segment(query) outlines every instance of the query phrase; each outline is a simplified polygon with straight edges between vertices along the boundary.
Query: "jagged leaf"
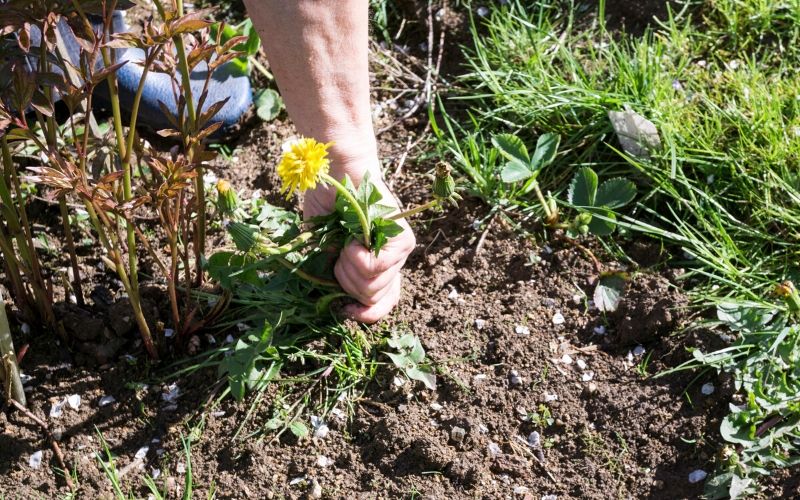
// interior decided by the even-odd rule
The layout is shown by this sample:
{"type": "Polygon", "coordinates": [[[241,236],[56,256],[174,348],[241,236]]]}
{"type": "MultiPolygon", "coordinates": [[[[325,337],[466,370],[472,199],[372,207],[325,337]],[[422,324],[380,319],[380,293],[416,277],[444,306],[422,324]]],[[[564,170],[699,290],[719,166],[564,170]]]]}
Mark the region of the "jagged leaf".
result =
{"type": "Polygon", "coordinates": [[[570,204],[577,206],[591,207],[595,205],[595,200],[598,187],[598,176],[590,167],[582,167],[574,176],[570,184],[568,192],[568,200],[570,204]]]}
{"type": "Polygon", "coordinates": [[[626,205],[632,201],[636,195],[637,190],[634,183],[624,178],[614,178],[604,181],[598,188],[595,201],[596,206],[604,206],[613,209],[617,209],[626,205]]]}

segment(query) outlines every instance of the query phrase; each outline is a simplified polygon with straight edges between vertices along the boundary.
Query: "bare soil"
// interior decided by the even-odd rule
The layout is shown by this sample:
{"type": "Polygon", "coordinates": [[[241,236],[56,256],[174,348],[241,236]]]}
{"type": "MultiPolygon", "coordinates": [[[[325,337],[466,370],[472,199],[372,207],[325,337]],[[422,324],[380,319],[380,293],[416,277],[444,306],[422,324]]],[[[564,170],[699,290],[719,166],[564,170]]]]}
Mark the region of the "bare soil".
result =
{"type": "MultiPolygon", "coordinates": [[[[498,217],[487,228],[474,225],[489,209],[469,200],[448,214],[416,219],[417,248],[408,264],[402,302],[388,321],[371,331],[410,331],[419,337],[440,371],[435,392],[415,384],[396,385],[395,372],[388,364],[381,368],[360,399],[339,404],[345,415],[329,417],[330,433],[323,439],[297,439],[286,434],[279,440],[232,437],[253,401],[238,404],[228,399],[214,412],[203,414],[204,424],[192,450],[192,474],[197,498],[215,492],[218,498],[314,498],[318,484],[323,498],[544,498],[698,498],[703,483],[691,484],[687,476],[697,468],[712,472],[720,420],[734,391],[730,381],[694,372],[654,379],[651,375],[686,360],[688,346],[714,347],[720,341],[701,331],[681,333],[690,320],[685,297],[673,281],[675,270],[664,270],[664,256],[646,242],[634,241],[632,280],[618,312],[604,316],[589,303],[598,272],[583,252],[559,237],[539,242],[518,237],[498,217]],[[713,382],[717,390],[708,397],[699,392],[704,382],[713,382]],[[539,432],[539,447],[528,444],[532,433],[539,432]]],[[[61,307],[67,328],[77,339],[72,350],[58,344],[50,333],[15,333],[19,344],[31,344],[21,369],[33,378],[28,382],[31,412],[48,422],[78,479],[78,498],[113,498],[112,488],[94,455],[101,450],[100,433],[114,455],[124,485],[136,498],[148,496],[141,479],[157,469],[169,498],[181,497],[186,467],[180,440],[214,394],[215,372],[209,371],[175,379],[182,392],[174,407],[163,400],[169,384],[144,384],[167,370],[147,364],[114,277],[88,256],[83,270],[96,285],[87,294],[88,308],[61,307]],[[77,411],[65,406],[61,417],[48,417],[52,406],[73,393],[83,398],[77,411]],[[117,401],[101,407],[99,401],[109,395],[117,401]]],[[[7,407],[0,414],[0,493],[6,498],[55,498],[68,494],[50,448],[37,424],[7,407]],[[31,468],[30,455],[42,450],[42,467],[31,468]]],[[[271,168],[281,145],[294,131],[283,116],[269,125],[251,120],[228,143],[234,155],[219,159],[212,169],[249,193],[259,188],[272,202],[282,203],[271,168]]],[[[387,177],[404,204],[425,201],[430,163],[413,161],[419,126],[406,121],[380,137],[387,177]]],[[[770,492],[776,496],[797,496],[799,483],[790,471],[770,479],[770,492]]],[[[148,300],[151,319],[169,321],[156,286],[148,300]]],[[[643,7],[624,14],[645,24],[652,15],[643,7]]],[[[269,418],[263,404],[248,428],[256,428],[269,418]]],[[[42,206],[43,218],[58,226],[53,207],[42,206]]],[[[395,123],[390,115],[379,118],[378,128],[395,123]]],[[[65,267],[63,256],[53,255],[52,264],[65,267]]],[[[48,236],[58,245],[60,233],[48,230],[48,236]]]]}

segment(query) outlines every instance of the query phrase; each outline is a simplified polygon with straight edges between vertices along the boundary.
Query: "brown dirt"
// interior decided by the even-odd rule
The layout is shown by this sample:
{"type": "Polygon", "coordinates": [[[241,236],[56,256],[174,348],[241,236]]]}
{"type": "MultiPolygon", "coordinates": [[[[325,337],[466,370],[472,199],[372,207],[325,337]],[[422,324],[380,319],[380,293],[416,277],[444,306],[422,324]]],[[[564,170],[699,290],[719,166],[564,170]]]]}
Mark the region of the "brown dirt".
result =
{"type": "MultiPolygon", "coordinates": [[[[145,385],[136,381],[153,380],[157,374],[145,359],[119,303],[121,290],[109,273],[93,270],[92,314],[83,314],[70,307],[61,309],[70,330],[85,343],[110,343],[137,357],[108,354],[101,364],[95,351],[72,353],[46,335],[14,333],[19,342],[33,345],[21,368],[33,379],[28,383],[32,413],[44,418],[58,436],[68,464],[77,470],[80,498],[113,498],[112,490],[94,455],[102,450],[98,430],[113,453],[124,484],[137,498],[147,496],[142,476],[160,470],[159,484],[174,499],[183,488],[185,461],[179,441],[189,422],[202,424],[191,454],[195,493],[202,498],[214,490],[219,498],[311,498],[314,484],[319,484],[324,498],[539,498],[550,494],[563,498],[697,498],[703,485],[688,483],[688,473],[698,468],[712,471],[718,425],[733,391],[730,381],[720,380],[713,396],[702,396],[693,373],[656,379],[642,377],[684,361],[686,347],[710,344],[703,331],[679,336],[686,300],[670,279],[647,268],[662,265],[645,243],[637,272],[617,313],[605,316],[587,305],[597,273],[584,254],[569,246],[538,244],[514,236],[499,219],[491,224],[479,255],[475,251],[482,232],[472,222],[487,215],[486,208],[469,201],[446,216],[416,220],[417,248],[408,264],[404,294],[396,313],[372,332],[407,331],[417,334],[439,369],[437,390],[431,392],[418,385],[396,386],[392,367],[382,366],[362,397],[339,405],[342,410],[353,404],[352,418],[329,417],[331,431],[325,439],[236,439],[232,436],[253,401],[237,404],[228,399],[212,412],[200,413],[214,394],[214,371],[176,378],[182,394],[174,408],[163,400],[169,383],[145,385]],[[51,406],[73,393],[83,397],[78,411],[65,406],[61,418],[48,418],[51,406]],[[540,433],[541,449],[526,444],[533,431],[540,433]],[[100,398],[113,394],[117,401],[100,408],[100,398]],[[631,350],[642,342],[646,354],[635,356],[631,350]],[[145,446],[149,447],[140,461],[133,456],[145,446]],[[321,467],[319,457],[325,455],[331,463],[321,467]]],[[[0,411],[0,493],[7,498],[57,497],[68,492],[57,476],[52,452],[37,426],[16,411],[0,411]],[[42,468],[31,469],[28,457],[43,449],[42,468]]],[[[281,202],[270,167],[282,142],[294,134],[291,125],[282,119],[269,124],[251,123],[229,142],[234,154],[213,164],[213,170],[249,193],[260,188],[272,202],[281,202]]],[[[413,124],[391,130],[380,138],[387,176],[404,204],[425,200],[428,165],[407,160],[408,137],[417,131],[413,124]]],[[[771,480],[772,491],[790,496],[797,493],[797,479],[788,471],[771,480]]],[[[260,426],[271,416],[263,403],[248,429],[260,426]]],[[[379,127],[393,123],[391,115],[382,117],[379,127]]],[[[55,264],[66,266],[63,256],[53,256],[55,264]]],[[[86,261],[89,273],[98,261],[86,261]]],[[[161,303],[155,292],[149,303],[161,303]]]]}

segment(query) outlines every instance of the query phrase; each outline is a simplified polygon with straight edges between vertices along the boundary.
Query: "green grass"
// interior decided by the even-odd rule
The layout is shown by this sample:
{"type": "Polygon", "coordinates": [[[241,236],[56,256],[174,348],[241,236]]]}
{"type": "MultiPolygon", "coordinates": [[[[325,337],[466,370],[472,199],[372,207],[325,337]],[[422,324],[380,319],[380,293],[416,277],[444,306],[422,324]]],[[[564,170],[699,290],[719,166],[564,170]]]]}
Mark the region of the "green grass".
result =
{"type": "MultiPolygon", "coordinates": [[[[800,0],[720,0],[690,3],[637,36],[606,30],[603,1],[596,11],[569,1],[543,0],[492,5],[488,17],[473,20],[472,43],[463,48],[466,62],[459,88],[444,99],[450,115],[437,116],[435,130],[440,151],[460,169],[472,192],[496,211],[516,220],[523,216],[542,218],[541,208],[533,197],[515,195],[514,187],[500,182],[499,172],[505,164],[489,140],[498,133],[516,133],[530,148],[542,133],[558,133],[562,144],[555,162],[538,178],[543,189],[564,200],[569,179],[580,167],[592,167],[602,179],[621,175],[637,182],[639,194],[634,208],[617,215],[624,230],[662,239],[673,252],[672,264],[689,270],[683,277],[697,308],[722,307],[721,319],[708,326],[731,325],[740,332],[725,361],[697,355],[694,363],[734,372],[754,410],[735,425],[754,429],[737,459],[718,462],[718,482],[709,481],[709,492],[741,493],[756,488],[750,479],[768,473],[772,467],[790,465],[798,453],[800,409],[797,397],[787,398],[783,385],[793,386],[800,376],[792,368],[769,362],[769,353],[783,352],[788,360],[798,338],[793,329],[781,335],[794,321],[783,301],[772,292],[779,281],[797,280],[800,236],[800,110],[800,0]],[[607,113],[627,108],[654,122],[662,142],[647,160],[624,154],[616,138],[607,113]],[[741,328],[724,311],[732,302],[740,315],[758,315],[758,311],[781,311],[771,323],[741,328]],[[759,434],[760,426],[778,418],[781,425],[759,434]],[[748,384],[747,376],[760,381],[748,384]]],[[[619,248],[609,239],[608,248],[619,248]]]]}

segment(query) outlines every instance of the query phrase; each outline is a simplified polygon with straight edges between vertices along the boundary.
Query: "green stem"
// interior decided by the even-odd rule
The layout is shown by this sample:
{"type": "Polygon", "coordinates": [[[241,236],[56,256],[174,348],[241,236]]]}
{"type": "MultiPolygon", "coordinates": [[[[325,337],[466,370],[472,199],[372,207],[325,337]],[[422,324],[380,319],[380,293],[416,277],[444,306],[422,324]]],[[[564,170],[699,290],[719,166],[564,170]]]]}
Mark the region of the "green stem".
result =
{"type": "Polygon", "coordinates": [[[334,281],[316,277],[304,271],[281,256],[276,256],[276,260],[285,267],[304,279],[319,286],[332,287],[339,287],[338,283],[334,281]]]}
{"type": "Polygon", "coordinates": [[[547,221],[553,220],[553,214],[550,208],[539,187],[538,182],[534,181],[533,186],[534,191],[545,213],[547,221]]]}
{"type": "Polygon", "coordinates": [[[345,186],[328,174],[324,173],[320,173],[320,179],[334,187],[346,199],[358,216],[364,235],[364,244],[366,248],[370,249],[371,245],[371,230],[369,222],[366,215],[356,199],[345,186]]]}
{"type": "MultiPolygon", "coordinates": [[[[132,192],[132,170],[130,166],[134,143],[139,108],[147,77],[152,63],[159,54],[161,47],[157,46],[146,58],[141,77],[137,88],[132,106],[127,141],[124,149],[125,153],[122,160],[123,178],[123,200],[128,203],[133,197],[132,192]]],[[[138,268],[138,251],[135,232],[132,221],[126,220],[126,233],[128,250],[129,272],[133,293],[139,295],[138,268]]]]}
{"type": "Polygon", "coordinates": [[[441,203],[439,200],[434,199],[424,204],[419,206],[394,215],[390,217],[390,220],[398,220],[411,217],[412,216],[437,206],[441,203]]]}
{"type": "Polygon", "coordinates": [[[255,56],[252,56],[247,59],[258,71],[270,81],[274,80],[274,77],[270,71],[264,65],[259,62],[255,56]]]}
{"type": "Polygon", "coordinates": [[[81,283],[80,273],[74,241],[72,233],[71,222],[70,224],[66,197],[63,195],[59,197],[59,205],[63,228],[65,235],[70,261],[73,271],[72,287],[76,297],[76,302],[78,306],[84,306],[84,301],[81,283]]]}
{"type": "Polygon", "coordinates": [[[11,336],[10,328],[5,309],[5,301],[1,291],[0,294],[0,379],[3,383],[4,396],[8,396],[23,406],[26,406],[26,397],[21,380],[19,368],[11,336]]]}
{"type": "Polygon", "coordinates": [[[87,200],[84,203],[86,210],[102,244],[110,256],[120,280],[129,296],[130,303],[145,347],[149,355],[153,360],[158,359],[158,354],[154,344],[150,330],[143,313],[139,296],[134,294],[123,263],[119,249],[112,243],[105,232],[103,225],[91,202],[87,200]]]}

